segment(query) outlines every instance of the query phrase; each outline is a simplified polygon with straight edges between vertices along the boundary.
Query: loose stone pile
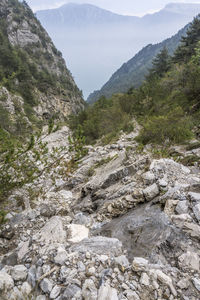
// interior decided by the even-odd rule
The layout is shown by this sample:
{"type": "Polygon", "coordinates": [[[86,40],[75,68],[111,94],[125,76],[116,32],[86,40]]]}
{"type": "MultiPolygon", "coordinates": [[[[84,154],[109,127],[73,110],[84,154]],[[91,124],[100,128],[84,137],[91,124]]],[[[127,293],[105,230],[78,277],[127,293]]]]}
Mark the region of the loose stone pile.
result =
{"type": "MultiPolygon", "coordinates": [[[[31,209],[20,211],[10,211],[6,217],[8,221],[0,227],[0,251],[1,255],[0,274],[0,299],[4,300],[27,299],[45,300],[49,299],[64,300],[126,300],[162,300],[166,299],[175,300],[195,300],[200,299],[200,171],[198,166],[186,167],[170,159],[163,159],[153,160],[149,151],[138,153],[137,146],[133,139],[136,133],[127,136],[123,135],[117,143],[103,147],[89,147],[89,152],[79,165],[78,169],[69,177],[67,181],[58,176],[56,182],[48,183],[48,191],[44,199],[40,197],[35,204],[30,203],[31,209]]],[[[13,200],[16,194],[12,194],[13,200]]]]}

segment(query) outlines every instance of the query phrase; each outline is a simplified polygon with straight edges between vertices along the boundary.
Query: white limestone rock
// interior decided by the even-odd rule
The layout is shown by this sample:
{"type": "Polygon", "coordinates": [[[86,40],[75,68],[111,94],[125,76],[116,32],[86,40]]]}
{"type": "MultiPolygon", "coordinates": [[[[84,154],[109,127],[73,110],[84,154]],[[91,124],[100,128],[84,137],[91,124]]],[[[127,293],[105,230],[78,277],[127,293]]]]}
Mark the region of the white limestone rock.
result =
{"type": "Polygon", "coordinates": [[[68,241],[72,242],[73,243],[78,243],[82,241],[83,239],[88,238],[89,234],[89,229],[83,225],[74,224],[70,224],[68,227],[68,241]]]}
{"type": "Polygon", "coordinates": [[[98,293],[98,298],[96,299],[101,300],[117,300],[119,299],[117,294],[117,290],[116,289],[111,287],[108,285],[102,285],[99,290],[98,293]]]}

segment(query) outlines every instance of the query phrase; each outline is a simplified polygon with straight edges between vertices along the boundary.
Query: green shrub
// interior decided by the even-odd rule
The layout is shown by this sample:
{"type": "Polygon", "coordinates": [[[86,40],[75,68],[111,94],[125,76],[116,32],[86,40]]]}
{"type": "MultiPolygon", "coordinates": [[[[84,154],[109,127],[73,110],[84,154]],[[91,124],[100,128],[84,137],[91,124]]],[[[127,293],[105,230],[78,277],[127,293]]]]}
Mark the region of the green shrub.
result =
{"type": "Polygon", "coordinates": [[[177,108],[165,116],[154,116],[150,118],[144,122],[143,127],[137,139],[137,141],[143,144],[153,143],[154,144],[165,144],[182,143],[192,138],[191,125],[189,119],[185,117],[183,112],[181,108],[177,108]]]}

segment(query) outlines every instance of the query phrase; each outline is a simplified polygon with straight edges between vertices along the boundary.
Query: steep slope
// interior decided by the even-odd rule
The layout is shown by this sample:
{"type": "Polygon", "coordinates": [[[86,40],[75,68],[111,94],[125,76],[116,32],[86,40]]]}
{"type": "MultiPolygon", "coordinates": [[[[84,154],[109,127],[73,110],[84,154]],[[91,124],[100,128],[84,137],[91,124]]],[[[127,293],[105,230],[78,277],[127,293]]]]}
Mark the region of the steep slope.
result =
{"type": "Polygon", "coordinates": [[[154,45],[150,44],[145,47],[126,63],[121,66],[111,77],[107,83],[98,91],[94,91],[94,92],[90,94],[87,101],[90,103],[94,103],[102,96],[110,97],[115,93],[123,93],[128,91],[132,87],[137,87],[141,84],[144,79],[146,74],[148,73],[148,69],[151,68],[153,58],[165,47],[167,48],[170,54],[174,54],[173,53],[180,43],[181,37],[185,35],[189,26],[188,24],[175,35],[168,39],[167,39],[160,43],[154,45]]]}
{"type": "Polygon", "coordinates": [[[84,105],[81,94],[65,64],[61,54],[55,47],[48,35],[25,2],[21,3],[16,0],[4,0],[0,2],[0,37],[1,41],[0,50],[0,99],[0,111],[1,117],[0,126],[9,131],[13,131],[22,130],[33,125],[38,125],[44,119],[54,117],[62,119],[70,113],[79,111],[84,105]]]}
{"type": "Polygon", "coordinates": [[[200,4],[193,5],[191,4],[180,3],[180,4],[172,4],[165,7],[159,12],[141,17],[119,15],[89,4],[67,4],[60,7],[61,8],[39,11],[36,13],[43,26],[46,28],[56,45],[62,52],[65,58],[69,60],[69,66],[73,73],[77,81],[78,85],[83,91],[84,97],[88,97],[91,92],[101,87],[108,80],[118,67],[135,55],[138,51],[148,44],[158,43],[173,35],[191,21],[194,16],[200,11],[200,4]]]}

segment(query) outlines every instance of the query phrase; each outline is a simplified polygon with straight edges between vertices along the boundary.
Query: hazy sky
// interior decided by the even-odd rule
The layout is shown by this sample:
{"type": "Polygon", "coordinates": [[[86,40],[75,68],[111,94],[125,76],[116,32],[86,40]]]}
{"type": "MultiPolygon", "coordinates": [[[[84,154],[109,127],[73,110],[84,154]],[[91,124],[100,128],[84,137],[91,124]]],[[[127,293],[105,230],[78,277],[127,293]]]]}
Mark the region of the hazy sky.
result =
{"type": "Polygon", "coordinates": [[[98,6],[112,11],[118,13],[122,14],[135,15],[143,15],[146,13],[150,12],[154,12],[162,8],[167,4],[171,2],[193,3],[200,3],[200,0],[164,0],[27,0],[28,4],[31,6],[34,11],[49,8],[53,8],[61,6],[62,4],[74,2],[77,3],[88,3],[93,4],[98,6]]]}

